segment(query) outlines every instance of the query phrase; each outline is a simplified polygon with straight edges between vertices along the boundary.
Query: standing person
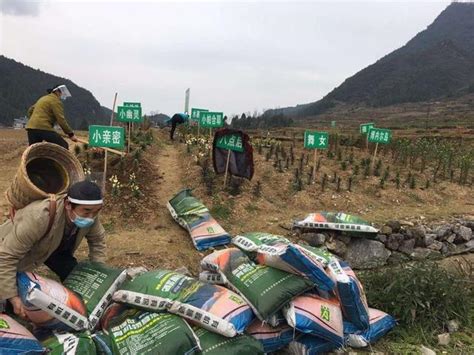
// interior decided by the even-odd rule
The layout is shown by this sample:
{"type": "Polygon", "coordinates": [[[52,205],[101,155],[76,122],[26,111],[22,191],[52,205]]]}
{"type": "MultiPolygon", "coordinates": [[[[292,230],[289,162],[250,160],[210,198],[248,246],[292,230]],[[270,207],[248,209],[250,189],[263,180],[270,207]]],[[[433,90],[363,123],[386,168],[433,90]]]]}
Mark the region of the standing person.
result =
{"type": "Polygon", "coordinates": [[[89,260],[99,262],[105,262],[105,231],[97,216],[103,205],[102,191],[96,184],[89,181],[82,181],[72,185],[66,195],[62,195],[57,199],[48,199],[36,201],[17,211],[14,217],[0,226],[0,303],[7,303],[7,308],[12,308],[15,314],[24,317],[25,313],[18,292],[16,281],[16,272],[31,271],[43,263],[50,268],[63,282],[77,264],[74,253],[85,237],[89,247],[89,260]]]}
{"type": "Polygon", "coordinates": [[[174,133],[177,125],[180,124],[187,122],[189,120],[189,116],[185,113],[175,113],[168,121],[168,123],[171,123],[170,139],[173,140],[174,140],[174,133]]]}
{"type": "Polygon", "coordinates": [[[28,109],[28,122],[26,126],[28,137],[29,145],[44,141],[57,144],[68,150],[68,143],[54,130],[54,126],[57,122],[64,132],[69,136],[72,141],[77,142],[77,139],[65,118],[64,111],[64,104],[60,101],[72,96],[65,85],[58,85],[53,88],[47,90],[48,94],[42,97],[32,106],[28,109]]]}

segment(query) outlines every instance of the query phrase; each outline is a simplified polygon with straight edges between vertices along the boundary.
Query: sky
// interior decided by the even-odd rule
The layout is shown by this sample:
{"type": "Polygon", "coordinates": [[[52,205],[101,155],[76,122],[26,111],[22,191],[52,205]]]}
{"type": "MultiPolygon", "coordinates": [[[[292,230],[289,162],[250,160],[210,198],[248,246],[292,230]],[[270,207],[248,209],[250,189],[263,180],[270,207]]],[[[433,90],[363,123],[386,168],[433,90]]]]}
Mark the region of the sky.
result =
{"type": "Polygon", "coordinates": [[[223,112],[228,115],[258,112],[271,108],[292,106],[318,100],[355,73],[403,45],[419,32],[424,30],[451,1],[277,1],[90,1],[46,0],[40,1],[0,0],[0,54],[40,70],[69,79],[89,90],[103,106],[112,107],[114,94],[118,91],[118,101],[137,101],[142,103],[143,113],[158,112],[169,114],[184,111],[185,89],[191,88],[190,106],[223,112]]]}

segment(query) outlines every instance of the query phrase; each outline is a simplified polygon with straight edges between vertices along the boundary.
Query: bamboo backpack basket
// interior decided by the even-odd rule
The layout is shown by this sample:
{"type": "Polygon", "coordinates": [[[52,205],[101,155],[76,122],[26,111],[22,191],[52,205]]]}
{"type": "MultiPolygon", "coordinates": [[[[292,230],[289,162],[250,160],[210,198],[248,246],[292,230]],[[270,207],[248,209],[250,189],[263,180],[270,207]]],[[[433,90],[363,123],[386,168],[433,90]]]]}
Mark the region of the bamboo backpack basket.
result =
{"type": "Polygon", "coordinates": [[[19,210],[35,200],[45,199],[52,196],[65,193],[72,184],[84,180],[84,173],[80,162],[71,152],[56,144],[45,142],[32,144],[24,151],[19,168],[14,178],[10,187],[6,190],[5,195],[7,200],[10,205],[10,213],[12,218],[14,215],[14,211],[19,210]]]}

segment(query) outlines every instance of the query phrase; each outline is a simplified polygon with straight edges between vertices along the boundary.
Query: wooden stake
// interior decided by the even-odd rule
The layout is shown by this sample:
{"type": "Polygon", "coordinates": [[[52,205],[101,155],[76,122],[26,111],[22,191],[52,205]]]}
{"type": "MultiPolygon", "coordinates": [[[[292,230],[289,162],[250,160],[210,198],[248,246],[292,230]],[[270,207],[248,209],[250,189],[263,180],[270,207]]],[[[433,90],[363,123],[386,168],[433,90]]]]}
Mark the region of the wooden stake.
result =
{"type": "Polygon", "coordinates": [[[374,164],[377,152],[378,144],[379,144],[377,141],[375,148],[374,153],[371,164],[371,171],[373,168],[373,164],[374,164]]]}
{"type": "Polygon", "coordinates": [[[230,159],[231,150],[229,148],[227,158],[225,171],[224,184],[224,188],[226,187],[227,179],[228,170],[230,159]]]}
{"type": "MultiPolygon", "coordinates": [[[[107,167],[108,163],[108,150],[105,150],[104,162],[103,175],[102,186],[102,190],[103,194],[105,194],[106,188],[107,167]]],[[[113,104],[112,113],[111,111],[110,126],[114,125],[113,124],[114,114],[117,96],[117,93],[115,93],[113,104]]]]}
{"type": "Polygon", "coordinates": [[[366,150],[369,151],[368,138],[368,132],[366,135],[366,150]]]}
{"type": "Polygon", "coordinates": [[[128,142],[127,153],[130,153],[130,149],[131,137],[131,126],[130,122],[127,123],[128,133],[128,142]]]}
{"type": "Polygon", "coordinates": [[[317,149],[314,149],[314,159],[313,170],[312,183],[316,182],[315,181],[316,170],[317,154],[317,149]]]}

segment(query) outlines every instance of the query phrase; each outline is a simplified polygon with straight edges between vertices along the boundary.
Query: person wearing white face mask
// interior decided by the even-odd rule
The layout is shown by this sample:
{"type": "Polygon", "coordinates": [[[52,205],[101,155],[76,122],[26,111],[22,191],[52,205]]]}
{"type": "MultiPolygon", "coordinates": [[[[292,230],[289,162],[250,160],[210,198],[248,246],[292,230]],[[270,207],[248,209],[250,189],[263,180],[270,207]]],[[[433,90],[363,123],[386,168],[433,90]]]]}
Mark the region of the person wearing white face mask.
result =
{"type": "Polygon", "coordinates": [[[25,313],[16,287],[16,272],[30,271],[44,263],[63,281],[78,263],[73,254],[85,237],[89,247],[89,260],[99,262],[105,262],[105,231],[99,220],[98,215],[103,205],[102,193],[100,188],[94,183],[87,181],[82,181],[72,185],[68,191],[67,195],[61,195],[56,199],[48,199],[33,202],[22,209],[18,210],[13,218],[0,226],[0,302],[8,300],[7,309],[12,309],[15,314],[24,317],[25,313]]]}
{"type": "Polygon", "coordinates": [[[26,128],[28,137],[29,145],[44,141],[57,144],[68,150],[68,143],[55,131],[54,126],[57,123],[73,142],[77,142],[77,139],[67,121],[64,114],[64,106],[62,101],[72,96],[65,84],[61,84],[47,90],[48,94],[42,97],[32,106],[28,109],[28,121],[26,128]]]}

